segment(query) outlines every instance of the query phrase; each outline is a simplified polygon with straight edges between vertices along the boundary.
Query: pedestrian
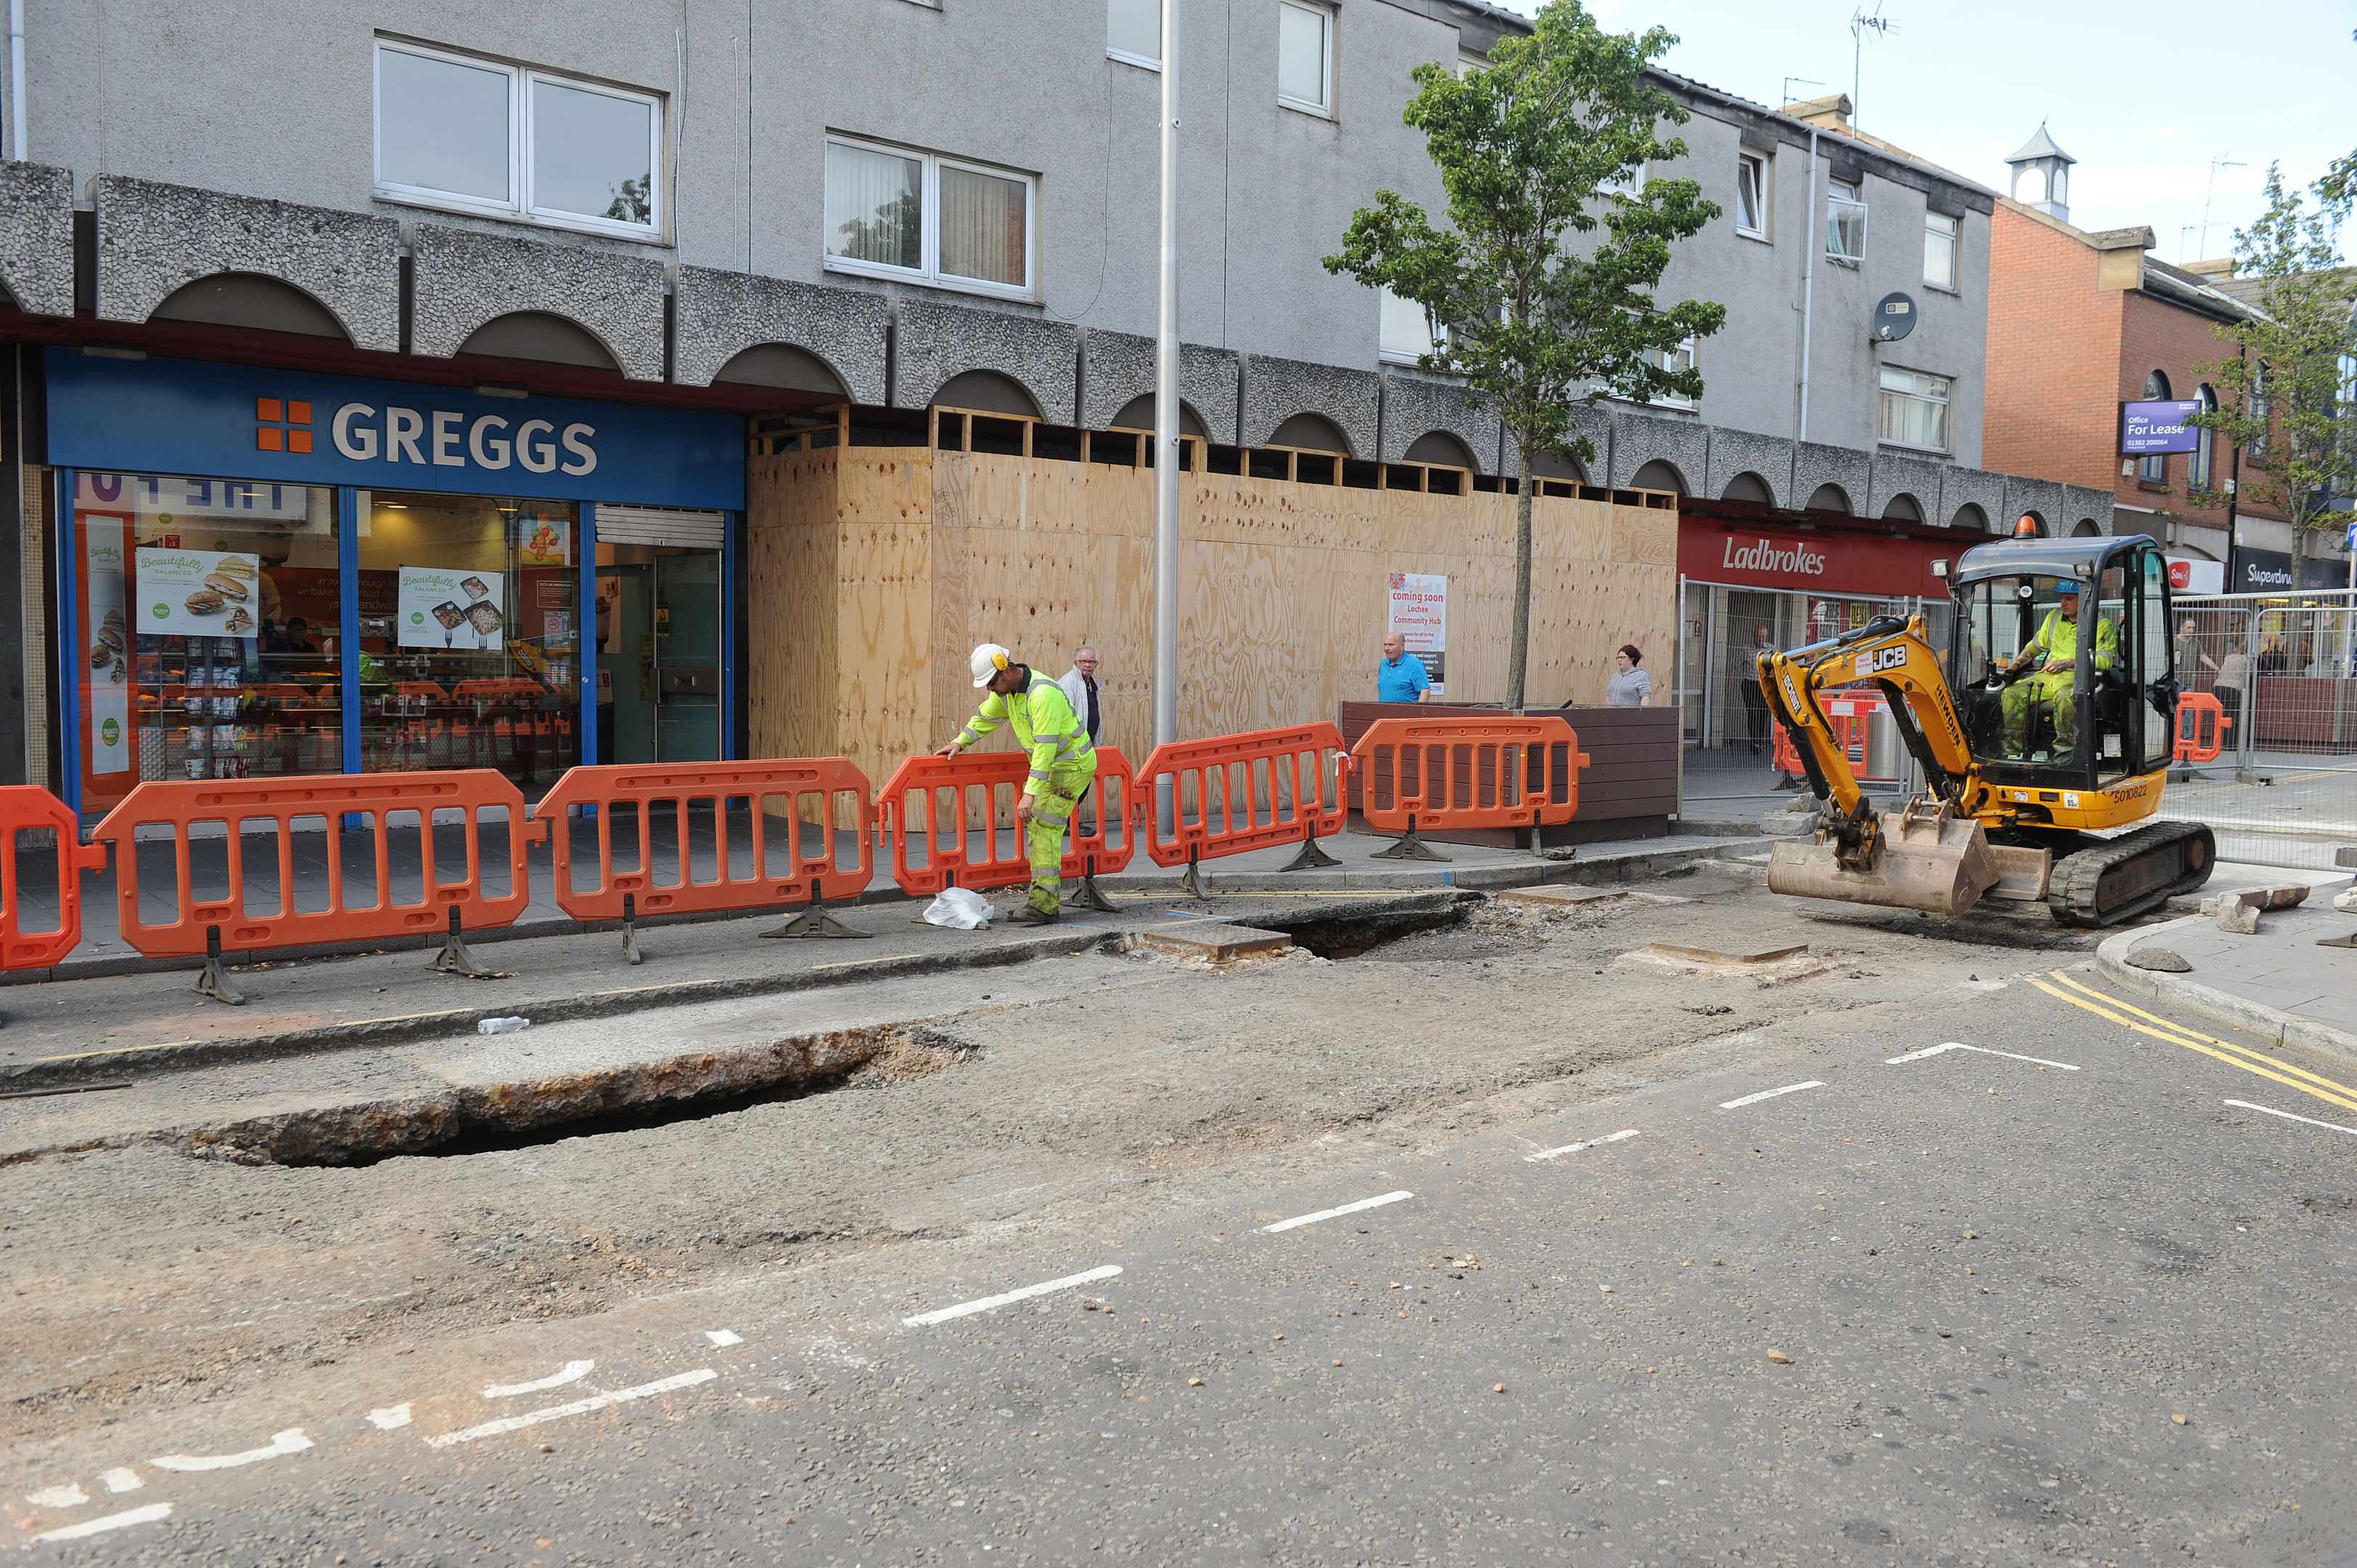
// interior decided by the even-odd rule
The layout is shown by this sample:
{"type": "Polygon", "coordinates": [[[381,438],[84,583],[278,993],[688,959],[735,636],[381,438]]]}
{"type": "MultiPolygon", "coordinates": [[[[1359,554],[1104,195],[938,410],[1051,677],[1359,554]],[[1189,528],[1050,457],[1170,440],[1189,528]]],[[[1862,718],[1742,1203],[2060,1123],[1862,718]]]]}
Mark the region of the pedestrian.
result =
{"type": "MultiPolygon", "coordinates": [[[[1071,668],[1059,683],[1077,717],[1081,718],[1092,747],[1102,743],[1103,712],[1100,686],[1095,676],[1101,660],[1095,649],[1085,645],[1075,651],[1071,668]]],[[[1081,832],[1084,835],[1095,832],[1095,814],[1092,808],[1082,812],[1081,832]]],[[[1076,804],[1084,808],[1094,786],[1084,789],[1076,804]]]]}
{"type": "Polygon", "coordinates": [[[2236,730],[2241,723],[2243,700],[2249,674],[2250,660],[2245,646],[2230,644],[2225,656],[2219,665],[2212,685],[2212,693],[2219,702],[2228,731],[2236,730]]]}
{"type": "Polygon", "coordinates": [[[1096,769],[1095,748],[1059,682],[1016,660],[1006,647],[987,642],[974,649],[969,660],[975,688],[988,688],[976,714],[956,737],[935,754],[952,757],[1007,722],[1017,744],[1030,755],[1028,779],[1017,804],[1017,816],[1024,834],[1032,875],[1028,902],[1009,918],[1012,924],[1046,925],[1060,920],[1063,836],[1079,796],[1092,782],[1096,769]]]}
{"type": "Polygon", "coordinates": [[[2214,675],[2220,666],[2202,650],[2194,618],[2188,617],[2180,624],[2173,646],[2173,671],[2184,689],[2198,689],[2199,671],[2204,667],[2214,675]]]}
{"type": "Polygon", "coordinates": [[[1608,682],[1607,705],[1618,707],[1641,707],[1649,703],[1652,692],[1651,675],[1640,668],[1642,651],[1635,644],[1624,644],[1615,653],[1616,671],[1608,682]]]}
{"type": "Polygon", "coordinates": [[[1770,628],[1763,624],[1755,626],[1752,643],[1739,667],[1742,672],[1740,682],[1751,756],[1760,756],[1770,735],[1770,714],[1765,694],[1760,683],[1760,669],[1764,659],[1774,651],[1770,628]]]}
{"type": "Polygon", "coordinates": [[[1388,703],[1422,703],[1426,701],[1431,680],[1421,659],[1407,654],[1405,634],[1394,630],[1383,641],[1383,660],[1376,673],[1377,701],[1388,703]]]}

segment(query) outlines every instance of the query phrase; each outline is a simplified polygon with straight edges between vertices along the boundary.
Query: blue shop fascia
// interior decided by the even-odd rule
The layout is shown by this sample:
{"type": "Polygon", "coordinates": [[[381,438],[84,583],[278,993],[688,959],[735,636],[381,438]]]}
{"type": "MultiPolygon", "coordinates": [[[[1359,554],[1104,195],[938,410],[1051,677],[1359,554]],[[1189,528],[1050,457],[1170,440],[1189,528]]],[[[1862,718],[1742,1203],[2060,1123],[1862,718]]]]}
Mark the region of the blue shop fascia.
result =
{"type": "Polygon", "coordinates": [[[45,354],[47,458],[54,470],[59,609],[56,673],[67,802],[91,822],[141,781],[493,768],[534,797],[576,762],[719,761],[740,754],[736,688],[737,562],[745,493],[744,421],[736,413],[560,397],[496,385],[458,387],[55,348],[45,354]]]}

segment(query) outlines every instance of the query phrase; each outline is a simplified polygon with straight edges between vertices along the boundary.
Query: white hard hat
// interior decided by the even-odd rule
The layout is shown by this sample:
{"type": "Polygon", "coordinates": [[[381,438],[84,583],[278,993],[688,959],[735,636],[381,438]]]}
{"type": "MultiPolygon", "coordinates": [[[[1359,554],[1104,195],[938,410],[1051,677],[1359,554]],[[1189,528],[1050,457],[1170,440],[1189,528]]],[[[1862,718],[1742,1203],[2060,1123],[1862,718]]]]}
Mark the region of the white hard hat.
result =
{"type": "Polygon", "coordinates": [[[1008,670],[1013,662],[1010,651],[1003,646],[993,643],[985,643],[974,648],[970,661],[975,688],[985,687],[999,673],[1008,670]]]}

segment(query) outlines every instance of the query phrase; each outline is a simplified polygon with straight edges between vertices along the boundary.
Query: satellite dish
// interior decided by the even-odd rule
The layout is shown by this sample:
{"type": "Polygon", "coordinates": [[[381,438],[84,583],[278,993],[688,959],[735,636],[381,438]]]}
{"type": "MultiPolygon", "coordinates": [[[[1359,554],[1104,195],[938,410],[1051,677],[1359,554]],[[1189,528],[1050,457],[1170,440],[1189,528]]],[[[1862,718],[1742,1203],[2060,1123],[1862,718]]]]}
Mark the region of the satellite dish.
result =
{"type": "Polygon", "coordinates": [[[1874,317],[1873,338],[1879,341],[1897,341],[1909,336],[1915,325],[1918,312],[1916,303],[1910,295],[1902,292],[1894,292],[1884,296],[1878,304],[1874,317]]]}

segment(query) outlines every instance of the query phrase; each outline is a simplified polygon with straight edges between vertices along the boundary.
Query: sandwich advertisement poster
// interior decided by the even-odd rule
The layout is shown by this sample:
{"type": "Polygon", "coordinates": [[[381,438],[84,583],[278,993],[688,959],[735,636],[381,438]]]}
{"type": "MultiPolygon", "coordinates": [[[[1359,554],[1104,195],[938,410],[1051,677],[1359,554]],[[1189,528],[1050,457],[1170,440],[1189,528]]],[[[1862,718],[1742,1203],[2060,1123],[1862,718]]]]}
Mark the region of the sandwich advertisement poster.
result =
{"type": "Polygon", "coordinates": [[[256,635],[260,596],[260,567],[256,554],[143,547],[135,550],[136,630],[141,635],[252,637],[256,635]]]}
{"type": "Polygon", "coordinates": [[[400,567],[395,617],[400,647],[496,651],[504,648],[503,575],[498,573],[404,566],[400,567]]]}

